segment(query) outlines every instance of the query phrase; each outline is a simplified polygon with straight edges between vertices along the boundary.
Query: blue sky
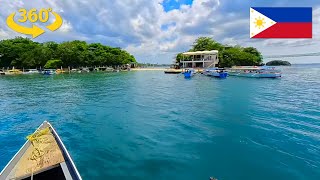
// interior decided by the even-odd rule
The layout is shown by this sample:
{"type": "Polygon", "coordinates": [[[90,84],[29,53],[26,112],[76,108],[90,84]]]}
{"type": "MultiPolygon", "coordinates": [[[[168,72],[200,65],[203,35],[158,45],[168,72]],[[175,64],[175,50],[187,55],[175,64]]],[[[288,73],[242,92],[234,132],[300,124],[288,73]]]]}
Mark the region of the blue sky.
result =
{"type": "Polygon", "coordinates": [[[164,11],[168,12],[168,11],[176,9],[180,9],[181,5],[191,5],[193,1],[194,0],[164,0],[162,4],[164,9],[164,11]]]}
{"type": "MultiPolygon", "coordinates": [[[[178,52],[187,51],[196,38],[202,36],[206,36],[211,37],[224,44],[256,47],[265,55],[273,55],[299,53],[319,52],[320,40],[320,0],[295,1],[291,0],[246,0],[123,0],[119,1],[103,0],[40,0],[36,1],[26,0],[0,0],[1,4],[0,9],[0,39],[7,39],[20,35],[7,27],[5,22],[8,15],[22,7],[27,9],[36,8],[51,8],[62,16],[64,22],[61,28],[55,32],[47,32],[34,40],[41,42],[46,41],[55,41],[60,42],[68,40],[83,40],[89,42],[99,42],[104,44],[123,48],[133,54],[139,62],[164,63],[171,63],[174,57],[178,52]],[[313,39],[274,39],[258,40],[249,38],[249,9],[254,6],[277,7],[304,6],[313,8],[313,39]]],[[[285,59],[295,63],[320,63],[320,57],[302,57],[285,59]]],[[[43,27],[47,24],[38,24],[43,27]]]]}

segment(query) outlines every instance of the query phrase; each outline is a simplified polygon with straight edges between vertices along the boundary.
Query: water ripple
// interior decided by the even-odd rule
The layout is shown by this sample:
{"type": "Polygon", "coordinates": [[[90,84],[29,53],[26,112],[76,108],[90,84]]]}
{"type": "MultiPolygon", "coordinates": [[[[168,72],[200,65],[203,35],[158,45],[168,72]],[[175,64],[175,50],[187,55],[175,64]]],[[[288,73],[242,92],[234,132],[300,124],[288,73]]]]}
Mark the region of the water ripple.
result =
{"type": "Polygon", "coordinates": [[[50,120],[64,141],[84,179],[207,179],[210,175],[222,179],[319,179],[320,175],[320,96],[319,67],[308,69],[295,66],[283,69],[284,75],[282,79],[253,79],[229,77],[225,81],[198,75],[188,80],[179,75],[166,75],[161,72],[142,72],[82,74],[54,76],[50,77],[40,76],[8,76],[0,77],[0,167],[4,166],[25,141],[24,137],[32,132],[45,119],[50,120]]]}

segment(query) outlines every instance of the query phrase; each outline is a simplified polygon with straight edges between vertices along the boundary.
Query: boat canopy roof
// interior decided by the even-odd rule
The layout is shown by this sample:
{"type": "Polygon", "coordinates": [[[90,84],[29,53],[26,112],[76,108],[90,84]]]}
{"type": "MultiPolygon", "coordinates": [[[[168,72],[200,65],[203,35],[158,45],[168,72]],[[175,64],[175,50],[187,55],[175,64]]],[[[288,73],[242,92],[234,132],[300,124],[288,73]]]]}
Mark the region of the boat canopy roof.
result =
{"type": "Polygon", "coordinates": [[[261,70],[266,69],[270,70],[275,69],[275,67],[269,66],[234,66],[230,69],[245,70],[261,70]]]}
{"type": "Polygon", "coordinates": [[[224,70],[224,68],[212,67],[214,68],[208,68],[204,70],[224,70]]]}
{"type": "Polygon", "coordinates": [[[202,51],[188,52],[183,53],[181,54],[189,56],[196,55],[214,55],[218,54],[218,51],[217,50],[213,50],[211,51],[202,51]]]}

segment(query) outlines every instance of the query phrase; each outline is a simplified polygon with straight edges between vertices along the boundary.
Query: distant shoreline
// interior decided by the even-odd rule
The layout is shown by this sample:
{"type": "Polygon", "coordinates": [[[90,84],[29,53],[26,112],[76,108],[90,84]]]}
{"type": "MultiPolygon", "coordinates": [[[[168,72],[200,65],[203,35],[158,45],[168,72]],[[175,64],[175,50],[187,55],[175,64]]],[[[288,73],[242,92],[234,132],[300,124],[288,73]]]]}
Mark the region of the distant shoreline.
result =
{"type": "Polygon", "coordinates": [[[320,65],[320,61],[319,63],[302,63],[290,64],[293,65],[320,65]]]}

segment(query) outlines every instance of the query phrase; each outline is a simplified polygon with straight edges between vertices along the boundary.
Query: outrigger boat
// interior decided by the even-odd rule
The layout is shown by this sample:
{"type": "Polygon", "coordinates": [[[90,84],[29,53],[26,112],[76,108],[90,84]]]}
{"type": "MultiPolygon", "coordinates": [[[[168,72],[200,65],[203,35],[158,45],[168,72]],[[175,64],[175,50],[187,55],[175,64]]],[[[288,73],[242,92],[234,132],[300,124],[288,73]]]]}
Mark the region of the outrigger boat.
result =
{"type": "Polygon", "coordinates": [[[174,63],[171,67],[170,65],[170,68],[164,70],[164,73],[167,74],[180,74],[182,71],[183,70],[179,68],[181,67],[175,64],[174,63]]]}
{"type": "Polygon", "coordinates": [[[27,69],[23,71],[23,74],[39,74],[40,73],[39,70],[35,69],[27,69]]]}
{"type": "Polygon", "coordinates": [[[182,73],[183,73],[185,78],[192,78],[190,77],[194,76],[195,72],[196,73],[194,69],[190,68],[189,69],[185,69],[182,73]]]}
{"type": "Polygon", "coordinates": [[[22,71],[18,69],[14,69],[10,70],[4,73],[7,75],[18,75],[22,74],[22,71]]]}
{"type": "Polygon", "coordinates": [[[275,67],[269,66],[235,66],[228,70],[230,76],[250,77],[257,78],[280,78],[281,76],[281,72],[280,70],[276,70],[275,67]]]}
{"type": "Polygon", "coordinates": [[[76,72],[81,73],[89,73],[90,71],[90,69],[88,68],[81,68],[76,72]]]}
{"type": "Polygon", "coordinates": [[[56,74],[62,74],[66,72],[62,69],[58,69],[54,72],[56,72],[56,74]]]}
{"type": "Polygon", "coordinates": [[[164,72],[166,74],[180,74],[182,71],[182,69],[178,69],[168,68],[170,69],[165,69],[164,72]]]}
{"type": "Polygon", "coordinates": [[[65,180],[82,180],[82,179],[76,167],[63,143],[55,130],[48,121],[44,121],[40,126],[34,133],[27,137],[27,141],[4,168],[0,174],[0,180],[7,180],[16,179],[14,180],[28,179],[65,180]]]}
{"type": "Polygon", "coordinates": [[[45,75],[51,75],[56,74],[56,70],[54,69],[46,69],[42,72],[44,76],[45,75]]]}
{"type": "Polygon", "coordinates": [[[228,76],[228,72],[226,71],[222,68],[207,68],[209,69],[205,69],[203,72],[204,75],[209,76],[215,77],[218,78],[226,78],[228,76]]]}

